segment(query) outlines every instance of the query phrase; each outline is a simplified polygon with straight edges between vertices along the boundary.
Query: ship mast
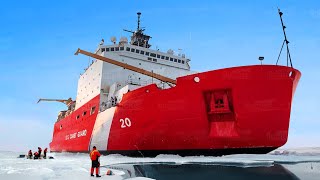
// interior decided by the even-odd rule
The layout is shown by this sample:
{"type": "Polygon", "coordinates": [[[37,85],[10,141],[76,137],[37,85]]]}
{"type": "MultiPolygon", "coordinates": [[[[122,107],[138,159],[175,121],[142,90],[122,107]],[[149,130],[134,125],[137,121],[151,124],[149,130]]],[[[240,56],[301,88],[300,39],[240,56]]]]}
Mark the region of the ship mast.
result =
{"type": "Polygon", "coordinates": [[[280,57],[281,55],[282,49],[283,51],[284,44],[286,44],[287,56],[287,66],[289,66],[289,61],[292,68],[293,67],[290,53],[288,43],[289,45],[289,41],[287,39],[286,30],[285,32],[286,27],[283,22],[282,16],[283,14],[278,7],[278,12],[280,17],[282,28],[284,36],[284,41],[283,41],[281,49],[279,54],[278,57],[276,64],[277,66],[280,57]]]}
{"type": "Polygon", "coordinates": [[[139,12],[137,13],[138,17],[137,26],[137,30],[135,31],[128,30],[124,29],[124,31],[132,33],[131,40],[130,44],[142,47],[148,48],[152,47],[151,46],[148,41],[152,37],[143,33],[143,31],[145,31],[145,29],[140,28],[140,20],[141,12],[139,12]]]}

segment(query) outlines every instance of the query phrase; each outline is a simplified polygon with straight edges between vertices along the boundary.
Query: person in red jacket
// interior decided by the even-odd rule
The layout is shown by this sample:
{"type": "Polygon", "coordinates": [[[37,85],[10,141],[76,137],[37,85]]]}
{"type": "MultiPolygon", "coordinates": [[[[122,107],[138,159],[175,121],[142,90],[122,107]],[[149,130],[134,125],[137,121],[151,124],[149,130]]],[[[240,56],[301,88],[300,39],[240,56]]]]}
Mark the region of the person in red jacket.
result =
{"type": "Polygon", "coordinates": [[[99,174],[99,166],[100,168],[99,158],[101,154],[99,152],[96,148],[97,147],[93,146],[93,150],[90,153],[90,157],[92,162],[91,171],[91,176],[95,176],[93,175],[94,171],[94,167],[96,170],[96,177],[102,177],[99,174]]]}
{"type": "Polygon", "coordinates": [[[44,154],[43,158],[46,159],[47,149],[46,147],[44,150],[44,154]]]}
{"type": "Polygon", "coordinates": [[[38,153],[40,155],[38,155],[40,159],[42,150],[39,146],[38,148],[38,153]]]}
{"type": "Polygon", "coordinates": [[[28,155],[28,159],[32,159],[32,157],[33,155],[31,150],[29,150],[28,155]]]}
{"type": "Polygon", "coordinates": [[[34,154],[34,159],[39,159],[39,154],[40,153],[36,152],[34,154]]]}

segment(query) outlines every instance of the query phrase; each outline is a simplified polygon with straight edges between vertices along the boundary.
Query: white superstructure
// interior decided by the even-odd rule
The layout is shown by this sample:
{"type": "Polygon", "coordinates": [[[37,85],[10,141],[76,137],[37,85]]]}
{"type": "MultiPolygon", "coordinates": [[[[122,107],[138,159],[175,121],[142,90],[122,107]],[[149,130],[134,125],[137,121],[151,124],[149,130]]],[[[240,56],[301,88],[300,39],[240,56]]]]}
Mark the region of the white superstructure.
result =
{"type": "MultiPolygon", "coordinates": [[[[190,60],[185,57],[185,55],[175,55],[171,49],[167,53],[156,50],[149,49],[150,45],[148,42],[150,36],[143,34],[144,29],[139,29],[140,15],[138,12],[138,29],[135,31],[128,31],[133,33],[130,44],[128,44],[126,38],[121,38],[118,44],[113,36],[112,40],[113,44],[111,45],[103,45],[104,41],[102,41],[96,51],[96,54],[124,63],[131,65],[174,79],[180,76],[191,74],[189,63],[190,60]]],[[[93,98],[100,94],[100,102],[106,104],[111,100],[118,90],[125,87],[125,88],[130,90],[154,83],[160,88],[165,88],[169,87],[167,84],[148,76],[125,69],[121,67],[97,60],[92,63],[79,78],[76,102],[76,110],[93,98]]],[[[121,99],[122,94],[121,92],[117,100],[121,99]]]]}

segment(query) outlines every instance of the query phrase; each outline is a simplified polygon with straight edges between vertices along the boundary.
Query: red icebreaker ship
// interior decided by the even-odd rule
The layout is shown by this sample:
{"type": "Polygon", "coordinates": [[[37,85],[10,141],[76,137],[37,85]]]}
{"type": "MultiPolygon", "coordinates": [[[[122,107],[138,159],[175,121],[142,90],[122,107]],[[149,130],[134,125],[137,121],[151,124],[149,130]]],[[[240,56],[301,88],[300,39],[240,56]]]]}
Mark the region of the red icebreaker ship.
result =
{"type": "MultiPolygon", "coordinates": [[[[75,54],[83,54],[93,58],[92,63],[79,78],[77,95],[76,100],[53,100],[65,103],[68,107],[68,110],[60,112],[57,121],[54,126],[53,137],[50,147],[52,152],[89,152],[94,145],[102,153],[106,154],[117,153],[132,156],[154,156],[160,154],[200,155],[221,155],[239,153],[267,153],[285,144],[287,140],[292,99],[300,77],[301,73],[292,67],[289,49],[287,51],[291,66],[269,65],[258,65],[235,67],[210,71],[201,73],[190,71],[189,60],[184,54],[177,55],[171,50],[165,53],[158,50],[151,50],[149,42],[150,36],[144,34],[144,29],[140,28],[140,13],[138,13],[138,28],[134,31],[127,31],[132,33],[130,42],[123,36],[118,43],[115,37],[111,37],[112,45],[104,45],[103,39],[94,54],[80,49],[75,54]]],[[[283,45],[288,43],[286,36],[283,45]]],[[[43,100],[52,101],[52,99],[40,99],[43,100]]]]}

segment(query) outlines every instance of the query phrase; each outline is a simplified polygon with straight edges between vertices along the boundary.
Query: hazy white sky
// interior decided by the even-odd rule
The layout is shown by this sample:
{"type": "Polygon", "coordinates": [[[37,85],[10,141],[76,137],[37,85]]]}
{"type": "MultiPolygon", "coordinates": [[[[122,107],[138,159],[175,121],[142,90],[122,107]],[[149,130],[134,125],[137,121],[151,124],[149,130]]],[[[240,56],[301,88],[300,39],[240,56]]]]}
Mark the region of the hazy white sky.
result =
{"type": "MultiPolygon", "coordinates": [[[[0,1],[0,84],[0,150],[20,150],[35,149],[39,146],[48,146],[51,140],[53,127],[58,112],[65,108],[63,104],[48,103],[36,104],[38,98],[75,98],[77,87],[77,82],[79,75],[88,64],[88,59],[83,56],[73,56],[75,51],[78,47],[93,51],[103,37],[107,42],[110,36],[130,36],[121,29],[136,29],[136,11],[142,11],[142,26],[146,28],[146,32],[152,36],[151,43],[153,47],[165,51],[170,48],[176,50],[180,47],[192,59],[191,64],[192,70],[203,71],[234,66],[258,64],[258,56],[265,56],[265,64],[275,64],[283,38],[277,6],[284,12],[284,18],[294,67],[303,73],[293,101],[288,147],[305,146],[320,146],[319,120],[320,80],[319,62],[320,32],[320,4],[317,0],[303,1],[296,0],[288,1],[281,0],[259,1],[248,0],[210,1],[170,1],[124,0],[108,2],[100,1],[70,1],[66,2],[46,1],[0,1]]],[[[280,64],[285,64],[285,59],[281,59],[280,64]]]]}

